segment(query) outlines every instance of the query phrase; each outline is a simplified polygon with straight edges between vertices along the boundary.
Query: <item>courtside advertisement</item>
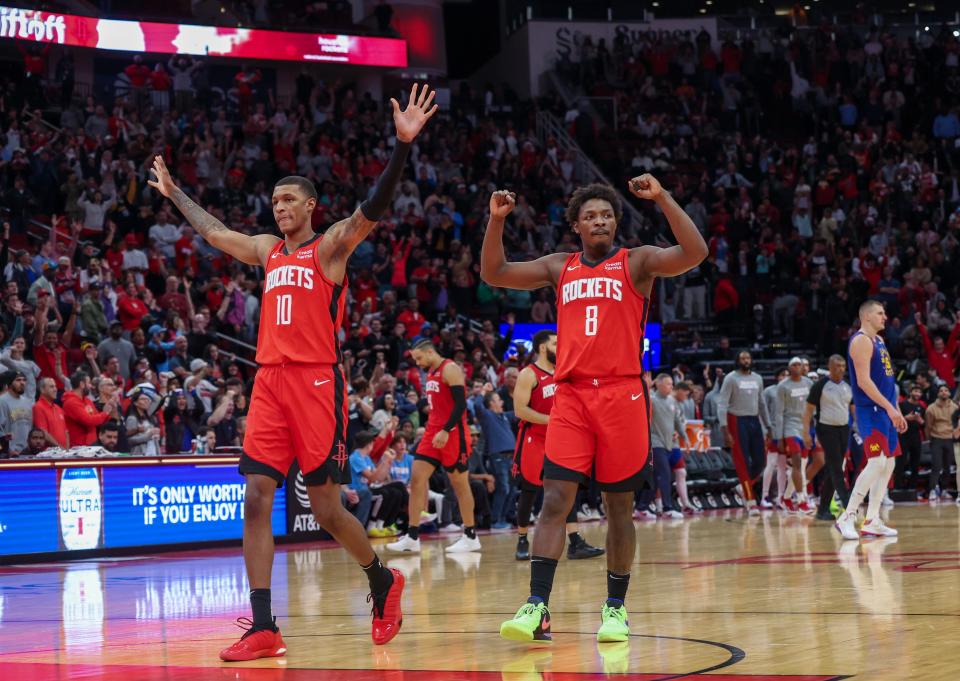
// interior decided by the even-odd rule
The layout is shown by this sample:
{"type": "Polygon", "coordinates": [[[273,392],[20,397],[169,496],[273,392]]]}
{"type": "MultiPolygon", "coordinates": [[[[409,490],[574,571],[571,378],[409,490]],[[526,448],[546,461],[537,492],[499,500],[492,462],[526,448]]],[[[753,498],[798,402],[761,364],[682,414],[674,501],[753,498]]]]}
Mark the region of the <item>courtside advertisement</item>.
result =
{"type": "Polygon", "coordinates": [[[257,29],[103,19],[95,17],[53,13],[37,10],[0,6],[0,37],[33,42],[142,53],[177,54],[255,59],[334,63],[403,68],[407,66],[407,42],[402,39],[333,34],[298,33],[257,29]]]}
{"type": "MultiPolygon", "coordinates": [[[[242,538],[245,483],[233,464],[225,466],[170,465],[166,466],[85,467],[41,470],[3,470],[0,476],[0,556],[50,552],[234,540],[242,538]]],[[[286,496],[278,489],[273,507],[272,528],[275,535],[285,535],[287,528],[286,496]]]]}
{"type": "MultiPolygon", "coordinates": [[[[103,468],[106,510],[105,544],[107,548],[242,538],[245,483],[243,477],[237,474],[235,465],[225,466],[160,466],[137,468],[103,468]]],[[[286,531],[286,511],[285,498],[282,492],[275,495],[272,517],[274,535],[283,535],[286,531]]]]}

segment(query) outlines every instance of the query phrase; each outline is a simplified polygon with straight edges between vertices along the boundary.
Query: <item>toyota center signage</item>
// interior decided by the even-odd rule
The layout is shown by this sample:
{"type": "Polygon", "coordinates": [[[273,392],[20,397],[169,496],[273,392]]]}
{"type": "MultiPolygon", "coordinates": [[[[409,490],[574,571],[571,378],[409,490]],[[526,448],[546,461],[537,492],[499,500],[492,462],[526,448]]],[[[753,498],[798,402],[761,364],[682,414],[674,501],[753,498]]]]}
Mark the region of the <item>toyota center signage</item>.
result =
{"type": "Polygon", "coordinates": [[[110,50],[162,54],[178,54],[272,60],[327,62],[358,65],[403,68],[407,66],[407,42],[402,39],[335,34],[314,34],[242,28],[118,20],[56,13],[12,7],[0,6],[0,38],[110,50]]]}

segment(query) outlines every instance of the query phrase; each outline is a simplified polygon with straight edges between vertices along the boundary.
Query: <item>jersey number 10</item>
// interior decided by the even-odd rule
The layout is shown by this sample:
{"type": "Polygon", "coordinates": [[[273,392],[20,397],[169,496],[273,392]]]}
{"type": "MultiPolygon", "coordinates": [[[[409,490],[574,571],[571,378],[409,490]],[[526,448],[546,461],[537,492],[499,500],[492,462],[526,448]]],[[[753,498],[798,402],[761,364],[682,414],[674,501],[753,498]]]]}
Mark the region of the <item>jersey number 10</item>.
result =
{"type": "Polygon", "coordinates": [[[288,294],[277,296],[277,316],[276,325],[290,325],[292,317],[292,295],[288,294]]]}

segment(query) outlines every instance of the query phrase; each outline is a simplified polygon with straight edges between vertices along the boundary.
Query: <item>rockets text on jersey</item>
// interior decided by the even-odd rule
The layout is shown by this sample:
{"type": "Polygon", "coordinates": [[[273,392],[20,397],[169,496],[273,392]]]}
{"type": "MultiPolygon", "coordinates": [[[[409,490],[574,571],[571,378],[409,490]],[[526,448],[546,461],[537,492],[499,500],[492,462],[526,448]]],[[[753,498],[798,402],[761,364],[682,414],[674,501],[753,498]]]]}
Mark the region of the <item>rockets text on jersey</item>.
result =
{"type": "MultiPolygon", "coordinates": [[[[449,386],[442,379],[444,369],[451,360],[444,359],[437,368],[429,372],[426,380],[425,391],[430,410],[426,427],[428,431],[436,431],[442,429],[452,414],[454,407],[453,396],[449,386]]],[[[465,409],[462,419],[463,428],[466,429],[467,425],[466,420],[467,414],[465,409]]]]}
{"type": "Polygon", "coordinates": [[[617,248],[604,260],[592,264],[579,253],[573,254],[565,261],[557,286],[558,330],[558,345],[555,377],[557,382],[626,376],[638,376],[642,374],[643,333],[649,308],[647,299],[637,291],[630,277],[628,263],[629,249],[617,248]]]}
{"type": "MultiPolygon", "coordinates": [[[[529,365],[536,376],[537,384],[531,392],[530,400],[528,404],[529,408],[536,412],[549,415],[553,407],[556,384],[554,378],[554,374],[541,368],[535,364],[529,365]]],[[[547,425],[530,423],[527,432],[545,439],[547,425]]]]}
{"type": "Polygon", "coordinates": [[[284,241],[280,241],[267,257],[256,359],[262,365],[277,365],[289,363],[308,364],[335,364],[341,360],[337,334],[344,317],[345,300],[344,289],[346,282],[335,284],[324,275],[317,259],[317,248],[323,236],[318,235],[290,253],[286,252],[284,241]]]}

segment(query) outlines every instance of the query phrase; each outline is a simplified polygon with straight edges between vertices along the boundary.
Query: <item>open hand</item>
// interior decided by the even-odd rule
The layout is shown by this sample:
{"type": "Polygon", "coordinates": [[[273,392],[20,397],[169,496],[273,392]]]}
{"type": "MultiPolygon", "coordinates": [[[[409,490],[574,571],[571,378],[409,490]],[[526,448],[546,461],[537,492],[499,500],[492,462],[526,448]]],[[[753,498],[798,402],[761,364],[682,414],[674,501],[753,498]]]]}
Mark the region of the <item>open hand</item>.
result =
{"type": "Polygon", "coordinates": [[[430,106],[437,92],[424,85],[418,96],[418,84],[414,83],[411,90],[411,95],[406,109],[401,110],[397,99],[391,98],[398,140],[405,143],[410,143],[419,133],[425,124],[435,113],[438,109],[438,105],[430,106]]]}
{"type": "Polygon", "coordinates": [[[165,197],[169,198],[172,194],[176,187],[167,168],[163,159],[160,155],[156,155],[151,170],[156,180],[148,180],[148,184],[156,189],[165,197]]]}
{"type": "Polygon", "coordinates": [[[630,180],[629,184],[629,188],[632,194],[638,198],[650,200],[655,200],[659,198],[663,191],[659,181],[651,174],[646,173],[630,180]]]}

